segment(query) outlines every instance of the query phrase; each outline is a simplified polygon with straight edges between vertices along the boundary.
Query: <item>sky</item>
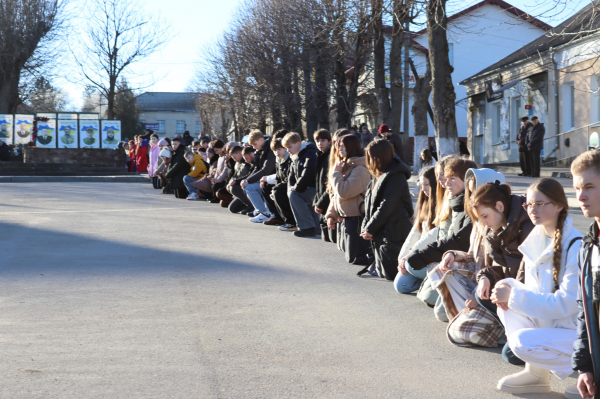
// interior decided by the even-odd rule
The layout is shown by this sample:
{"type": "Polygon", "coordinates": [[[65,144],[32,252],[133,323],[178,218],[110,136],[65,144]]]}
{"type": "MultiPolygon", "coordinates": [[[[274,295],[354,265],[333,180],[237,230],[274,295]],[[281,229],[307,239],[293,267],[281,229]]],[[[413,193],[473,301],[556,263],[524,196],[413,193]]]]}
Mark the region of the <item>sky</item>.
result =
{"type": "MultiPolygon", "coordinates": [[[[144,82],[139,82],[139,86],[147,86],[142,91],[182,92],[190,86],[203,47],[210,45],[231,22],[235,11],[241,4],[243,0],[139,0],[147,12],[156,14],[172,26],[173,39],[161,49],[146,60],[134,66],[134,72],[149,75],[144,82]]],[[[574,12],[584,7],[590,1],[580,0],[564,0],[568,5],[566,9],[555,7],[548,11],[548,0],[505,0],[510,4],[534,15],[542,15],[540,19],[549,24],[555,26],[574,12]]],[[[81,96],[83,84],[65,83],[66,88],[75,109],[81,106],[81,96]]],[[[479,0],[454,0],[449,13],[463,9],[479,2],[479,0]]]]}

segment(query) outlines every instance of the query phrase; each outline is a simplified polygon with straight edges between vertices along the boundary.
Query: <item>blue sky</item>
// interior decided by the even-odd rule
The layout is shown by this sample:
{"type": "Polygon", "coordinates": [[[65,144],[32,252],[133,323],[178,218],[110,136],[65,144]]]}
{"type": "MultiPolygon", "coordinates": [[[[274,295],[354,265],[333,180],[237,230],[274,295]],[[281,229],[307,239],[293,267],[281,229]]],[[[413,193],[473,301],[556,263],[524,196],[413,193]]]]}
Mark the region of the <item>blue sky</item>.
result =
{"type": "MultiPolygon", "coordinates": [[[[169,91],[174,92],[185,91],[193,77],[201,49],[211,43],[232,21],[233,14],[243,0],[140,0],[149,12],[155,13],[170,23],[173,29],[174,37],[161,51],[156,53],[144,62],[135,66],[135,71],[146,74],[151,73],[156,81],[152,86],[143,91],[169,91]]],[[[548,4],[557,1],[541,0],[505,0],[511,4],[534,15],[543,14],[542,20],[550,25],[555,26],[575,11],[580,9],[590,2],[582,0],[561,0],[568,2],[566,11],[559,7],[553,7],[549,10],[548,4]],[[557,10],[562,12],[555,16],[557,10]]],[[[81,89],[70,84],[68,90],[74,106],[78,107],[81,101],[80,97],[81,89]]],[[[450,11],[460,10],[479,2],[479,0],[455,0],[450,11]]]]}

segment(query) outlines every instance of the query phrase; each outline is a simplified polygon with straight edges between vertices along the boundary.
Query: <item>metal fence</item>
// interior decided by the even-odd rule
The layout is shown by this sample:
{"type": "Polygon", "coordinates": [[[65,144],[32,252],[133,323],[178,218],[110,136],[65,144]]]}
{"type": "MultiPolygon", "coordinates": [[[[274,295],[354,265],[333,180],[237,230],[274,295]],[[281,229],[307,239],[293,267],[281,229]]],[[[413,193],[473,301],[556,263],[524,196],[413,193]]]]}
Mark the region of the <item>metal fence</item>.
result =
{"type": "Polygon", "coordinates": [[[544,139],[544,145],[543,162],[559,161],[567,162],[580,154],[591,149],[600,149],[600,122],[595,123],[553,136],[544,139]]]}

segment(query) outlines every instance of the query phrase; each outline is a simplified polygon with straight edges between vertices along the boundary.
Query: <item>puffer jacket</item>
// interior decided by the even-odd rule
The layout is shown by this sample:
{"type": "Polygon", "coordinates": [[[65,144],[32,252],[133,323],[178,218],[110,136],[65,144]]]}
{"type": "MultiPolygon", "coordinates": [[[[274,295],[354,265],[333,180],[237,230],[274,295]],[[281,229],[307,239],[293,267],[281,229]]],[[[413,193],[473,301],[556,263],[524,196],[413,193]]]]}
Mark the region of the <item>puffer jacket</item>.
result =
{"type": "Polygon", "coordinates": [[[276,157],[274,153],[270,148],[271,139],[266,139],[261,150],[254,152],[254,167],[250,175],[247,179],[250,184],[254,183],[259,182],[262,177],[270,175],[274,173],[276,164],[276,157]]]}
{"type": "Polygon", "coordinates": [[[242,180],[243,180],[251,173],[253,166],[252,164],[246,162],[242,159],[240,162],[236,162],[235,167],[234,173],[232,177],[236,185],[239,185],[242,180]]]}
{"type": "Polygon", "coordinates": [[[366,157],[354,157],[349,160],[346,169],[344,173],[335,171],[332,175],[332,180],[331,184],[333,191],[330,204],[326,214],[326,218],[333,218],[337,220],[337,217],[355,217],[364,215],[364,201],[367,188],[371,180],[371,176],[366,167],[366,157]]]}
{"type": "Polygon", "coordinates": [[[492,266],[481,269],[477,276],[477,282],[484,276],[488,278],[490,282],[490,286],[493,288],[496,282],[505,278],[515,278],[519,281],[523,281],[521,265],[523,255],[519,248],[532,231],[534,227],[526,211],[523,209],[522,204],[526,202],[526,197],[518,195],[511,195],[511,209],[508,218],[508,224],[504,229],[498,232],[494,232],[489,229],[486,234],[486,251],[493,260],[492,266]]]}
{"type": "Polygon", "coordinates": [[[185,187],[183,180],[184,176],[190,172],[190,165],[187,161],[184,156],[185,151],[185,147],[180,145],[173,153],[169,167],[167,172],[165,176],[167,179],[171,179],[171,188],[175,190],[176,189],[184,189],[185,187]]]}
{"type": "Polygon", "coordinates": [[[469,248],[472,225],[471,220],[464,210],[464,190],[462,193],[449,199],[449,204],[452,210],[452,217],[449,231],[446,237],[433,243],[422,249],[414,249],[408,256],[406,260],[413,269],[420,270],[426,267],[431,263],[440,262],[445,252],[452,250],[467,252],[469,248]]]}
{"type": "Polygon", "coordinates": [[[221,154],[218,159],[217,166],[215,169],[214,174],[215,183],[219,183],[225,181],[227,177],[228,172],[227,167],[227,157],[225,154],[221,154]]]}
{"type": "MultiPolygon", "coordinates": [[[[578,255],[579,275],[580,287],[578,291],[577,302],[578,307],[577,328],[577,339],[574,344],[574,353],[572,359],[572,363],[573,369],[582,373],[589,372],[593,373],[597,385],[600,380],[600,351],[591,349],[600,347],[600,332],[598,314],[598,302],[594,300],[594,287],[598,284],[595,274],[592,270],[592,263],[596,264],[598,260],[592,260],[592,257],[599,256],[600,250],[599,238],[600,230],[595,220],[590,227],[588,234],[584,238],[578,255]]],[[[600,389],[595,398],[600,399],[600,389]]]]}
{"type": "Polygon", "coordinates": [[[382,235],[390,242],[401,245],[409,234],[411,226],[411,219],[414,213],[407,180],[412,176],[409,167],[396,157],[388,168],[377,180],[372,179],[366,192],[365,207],[365,215],[361,228],[373,236],[382,235]]]}
{"type": "Polygon", "coordinates": [[[282,187],[286,187],[288,182],[290,169],[292,161],[290,155],[286,152],[283,159],[279,158],[276,159],[276,170],[275,174],[268,176],[267,180],[267,184],[271,185],[275,185],[274,188],[282,187]]]}
{"type": "Polygon", "coordinates": [[[327,187],[329,163],[329,159],[331,151],[331,146],[324,152],[318,152],[316,174],[316,194],[313,202],[313,206],[316,206],[323,210],[327,210],[330,204],[330,197],[327,191],[327,187]]]}
{"type": "Polygon", "coordinates": [[[300,194],[310,187],[315,187],[316,176],[317,150],[315,143],[309,143],[303,142],[300,150],[296,156],[292,156],[292,164],[288,182],[289,187],[293,187],[300,194]]]}
{"type": "Polygon", "coordinates": [[[534,319],[537,328],[555,328],[576,329],[577,323],[577,293],[579,289],[578,270],[578,254],[582,240],[572,241],[583,236],[574,226],[571,218],[567,217],[563,227],[561,266],[559,274],[559,288],[555,289],[553,274],[553,257],[554,253],[552,240],[549,240],[549,245],[543,245],[548,239],[542,226],[536,226],[524,242],[518,248],[523,254],[525,279],[524,283],[512,278],[508,278],[503,281],[513,287],[507,304],[511,310],[534,319]]]}
{"type": "Polygon", "coordinates": [[[190,173],[188,173],[189,176],[194,178],[199,179],[203,178],[208,172],[206,165],[201,156],[197,154],[195,154],[193,159],[190,163],[191,169],[190,173]]]}

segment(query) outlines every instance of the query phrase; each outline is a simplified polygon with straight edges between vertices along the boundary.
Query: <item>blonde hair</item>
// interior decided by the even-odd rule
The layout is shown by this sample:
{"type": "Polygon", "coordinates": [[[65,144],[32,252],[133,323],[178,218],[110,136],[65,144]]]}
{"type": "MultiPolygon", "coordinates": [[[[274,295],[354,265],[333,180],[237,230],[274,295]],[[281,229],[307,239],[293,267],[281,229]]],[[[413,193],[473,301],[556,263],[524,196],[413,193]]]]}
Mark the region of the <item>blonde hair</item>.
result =
{"type": "Polygon", "coordinates": [[[581,173],[589,169],[593,169],[596,173],[600,175],[600,151],[596,150],[591,150],[593,151],[588,151],[581,154],[574,160],[571,166],[571,172],[573,175],[581,173]]]}
{"type": "Polygon", "coordinates": [[[332,141],[329,158],[329,162],[327,179],[327,183],[326,185],[328,193],[332,194],[333,192],[330,182],[333,180],[333,174],[336,164],[340,161],[338,145],[344,135],[352,134],[348,129],[338,129],[333,136],[332,141]]]}
{"type": "Polygon", "coordinates": [[[262,132],[258,130],[253,130],[255,131],[250,132],[248,140],[248,142],[251,146],[252,145],[258,140],[264,137],[262,132]]]}
{"type": "Polygon", "coordinates": [[[558,289],[559,285],[559,275],[561,266],[562,250],[562,243],[564,223],[568,215],[569,204],[563,187],[558,181],[548,178],[542,178],[533,183],[528,189],[528,191],[537,191],[543,194],[554,204],[563,208],[559,214],[553,240],[553,279],[555,284],[555,288],[558,289]]]}
{"type": "Polygon", "coordinates": [[[286,134],[282,140],[282,142],[283,146],[287,148],[288,144],[294,144],[302,141],[301,137],[298,133],[292,132],[286,134]]]}
{"type": "Polygon", "coordinates": [[[445,166],[451,159],[458,158],[456,155],[449,155],[442,158],[438,162],[435,167],[436,181],[437,187],[436,194],[437,198],[436,203],[436,218],[433,223],[438,226],[443,222],[448,219],[451,213],[450,207],[449,205],[445,187],[440,184],[438,179],[439,177],[439,169],[443,175],[445,166]]]}

